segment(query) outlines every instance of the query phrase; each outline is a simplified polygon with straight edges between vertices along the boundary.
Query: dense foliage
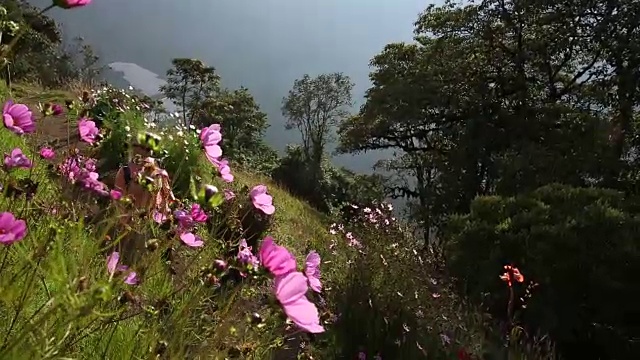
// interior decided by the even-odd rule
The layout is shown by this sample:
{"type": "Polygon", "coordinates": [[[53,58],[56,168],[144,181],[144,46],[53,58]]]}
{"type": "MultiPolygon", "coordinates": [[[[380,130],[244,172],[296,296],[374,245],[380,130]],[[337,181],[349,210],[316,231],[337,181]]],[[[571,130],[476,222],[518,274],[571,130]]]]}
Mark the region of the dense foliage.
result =
{"type": "Polygon", "coordinates": [[[91,46],[85,43],[82,38],[76,38],[69,42],[65,42],[60,29],[54,20],[36,8],[21,0],[1,0],[0,4],[4,9],[0,18],[2,36],[0,44],[8,46],[18,34],[22,40],[16,42],[10,54],[4,58],[6,65],[0,75],[6,81],[21,81],[36,82],[44,86],[54,88],[66,88],[71,87],[78,83],[96,86],[100,80],[103,68],[91,46]]]}
{"type": "Polygon", "coordinates": [[[518,320],[532,333],[550,333],[568,358],[636,358],[638,332],[624,320],[632,310],[627,292],[639,285],[635,278],[615,275],[622,271],[630,271],[638,259],[638,243],[633,234],[637,192],[637,148],[640,95],[640,4],[635,1],[584,1],[560,2],[517,0],[485,0],[462,5],[452,2],[427,7],[415,24],[415,42],[390,44],[372,60],[371,86],[359,113],[340,126],[341,150],[348,153],[388,148],[396,152],[396,158],[379,166],[395,175],[387,185],[388,195],[407,198],[412,204],[412,218],[421,225],[427,243],[445,245],[449,269],[474,302],[490,306],[495,317],[504,317],[504,308],[495,309],[495,299],[506,300],[492,282],[502,265],[514,263],[540,284],[539,296],[518,320]],[[442,228],[452,221],[459,226],[456,232],[446,233],[442,228]],[[557,182],[564,187],[544,187],[557,182]]]}
{"type": "MultiPolygon", "coordinates": [[[[640,225],[636,202],[615,191],[593,188],[573,188],[568,186],[550,185],[538,189],[530,194],[513,197],[481,197],[472,202],[470,214],[452,218],[448,245],[449,266],[452,273],[464,280],[466,294],[504,314],[503,304],[507,301],[506,294],[495,281],[497,264],[513,262],[526,269],[528,277],[537,283],[534,293],[519,316],[521,321],[531,329],[544,329],[562,346],[561,350],[568,354],[590,353],[596,358],[628,358],[639,351],[633,340],[637,335],[637,327],[624,315],[634,313],[637,306],[634,294],[638,282],[634,275],[639,269],[640,247],[638,243],[640,225]]],[[[524,296],[525,284],[517,289],[524,296]]]]}

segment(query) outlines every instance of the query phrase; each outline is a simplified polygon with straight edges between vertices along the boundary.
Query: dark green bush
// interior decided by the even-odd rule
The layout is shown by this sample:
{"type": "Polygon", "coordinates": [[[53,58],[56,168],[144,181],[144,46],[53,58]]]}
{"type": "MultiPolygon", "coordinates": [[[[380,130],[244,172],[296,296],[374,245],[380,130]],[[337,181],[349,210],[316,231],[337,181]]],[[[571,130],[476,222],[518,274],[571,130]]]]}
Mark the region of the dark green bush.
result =
{"type": "MultiPolygon", "coordinates": [[[[504,264],[512,263],[520,269],[526,278],[539,284],[526,306],[518,315],[521,323],[530,331],[539,330],[552,336],[563,354],[590,354],[589,359],[605,359],[639,358],[640,350],[637,344],[640,329],[632,319],[637,307],[636,289],[640,286],[637,276],[640,266],[640,217],[627,209],[636,207],[633,201],[624,198],[623,194],[611,190],[550,185],[538,189],[527,196],[511,197],[481,197],[472,202],[470,214],[452,217],[445,232],[447,243],[445,252],[450,270],[469,297],[478,303],[485,303],[497,317],[504,316],[507,292],[503,283],[496,281],[504,264]]],[[[516,288],[519,293],[523,291],[523,285],[516,288]]]]}
{"type": "Polygon", "coordinates": [[[307,201],[318,210],[326,213],[335,212],[352,203],[365,204],[378,199],[384,198],[384,192],[380,178],[374,175],[357,174],[344,168],[337,167],[325,159],[320,170],[319,181],[314,182],[314,172],[319,170],[313,168],[312,163],[307,161],[300,146],[289,146],[284,157],[280,159],[280,163],[273,170],[271,175],[274,180],[282,185],[295,195],[307,201]]]}

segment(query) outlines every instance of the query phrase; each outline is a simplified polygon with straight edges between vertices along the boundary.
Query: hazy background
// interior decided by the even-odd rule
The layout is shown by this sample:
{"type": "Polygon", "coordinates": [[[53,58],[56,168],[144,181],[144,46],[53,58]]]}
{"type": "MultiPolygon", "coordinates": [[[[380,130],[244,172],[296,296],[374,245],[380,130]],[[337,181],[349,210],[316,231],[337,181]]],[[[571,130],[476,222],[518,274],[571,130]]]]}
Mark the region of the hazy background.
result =
{"type": "MultiPolygon", "coordinates": [[[[307,73],[314,75],[326,72],[343,72],[351,77],[355,85],[356,111],[369,84],[369,60],[389,42],[408,41],[412,39],[413,23],[430,2],[419,0],[94,0],[90,6],[70,10],[54,9],[48,13],[62,24],[67,39],[80,35],[94,47],[102,61],[123,72],[134,87],[154,95],[174,57],[198,58],[217,69],[226,87],[236,88],[242,85],[248,88],[269,118],[271,126],[267,133],[267,142],[280,151],[289,143],[299,141],[297,132],[284,130],[280,109],[281,101],[296,79],[307,73]]],[[[345,156],[335,158],[334,162],[357,171],[369,172],[372,165],[382,154],[371,153],[355,157],[345,156]]],[[[31,2],[42,7],[49,4],[51,0],[37,0],[31,2]]]]}

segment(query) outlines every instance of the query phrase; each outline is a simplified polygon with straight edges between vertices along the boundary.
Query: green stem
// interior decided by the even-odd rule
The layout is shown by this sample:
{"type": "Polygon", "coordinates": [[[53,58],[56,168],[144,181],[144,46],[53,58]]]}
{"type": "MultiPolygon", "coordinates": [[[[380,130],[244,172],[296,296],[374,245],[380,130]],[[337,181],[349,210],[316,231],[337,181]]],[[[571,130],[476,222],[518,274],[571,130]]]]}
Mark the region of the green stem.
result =
{"type": "MultiPolygon", "coordinates": [[[[36,321],[28,324],[16,338],[20,339],[24,336],[29,333],[34,329],[40,327],[44,321],[48,319],[48,315],[58,310],[59,304],[49,309],[46,314],[42,316],[36,321]]],[[[20,345],[19,341],[13,341],[8,344],[3,345],[0,349],[0,359],[5,359],[7,354],[12,351],[15,346],[20,345]]],[[[77,319],[73,318],[67,322],[64,326],[76,320],[77,319]]]]}
{"type": "Polygon", "coordinates": [[[5,249],[5,251],[2,262],[0,265],[0,272],[1,274],[3,270],[8,256],[10,250],[10,246],[6,246],[5,249]]]}
{"type": "Polygon", "coordinates": [[[103,352],[102,357],[103,359],[107,359],[107,355],[106,357],[110,345],[116,330],[117,330],[118,325],[117,323],[113,325],[113,330],[112,330],[106,345],[103,352]]]}
{"type": "Polygon", "coordinates": [[[27,296],[32,284],[35,277],[36,272],[39,265],[39,261],[34,268],[28,283],[23,292],[20,298],[19,302],[20,304],[16,311],[15,315],[12,320],[11,324],[8,330],[5,335],[3,342],[3,347],[5,347],[10,335],[13,330],[18,318],[22,312],[25,307],[25,300],[27,296]]]}

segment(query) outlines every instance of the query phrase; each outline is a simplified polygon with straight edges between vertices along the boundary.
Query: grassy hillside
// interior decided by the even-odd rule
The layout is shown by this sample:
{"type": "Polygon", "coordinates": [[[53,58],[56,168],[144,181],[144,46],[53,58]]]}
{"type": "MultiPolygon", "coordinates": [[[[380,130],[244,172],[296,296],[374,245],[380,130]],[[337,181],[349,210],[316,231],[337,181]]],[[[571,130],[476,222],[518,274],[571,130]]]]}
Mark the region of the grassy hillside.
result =
{"type": "MultiPolygon", "coordinates": [[[[391,206],[381,203],[362,208],[354,205],[352,215],[330,220],[265,177],[230,164],[235,180],[225,183],[205,156],[195,130],[160,126],[148,120],[142,103],[128,93],[111,89],[96,91],[93,99],[83,103],[75,94],[16,84],[12,89],[0,88],[1,99],[27,104],[36,119],[36,132],[20,136],[5,128],[0,128],[0,152],[7,154],[19,147],[35,166],[29,169],[3,169],[0,212],[10,212],[27,223],[27,236],[0,249],[0,315],[4,337],[0,350],[0,358],[23,359],[59,358],[100,359],[186,358],[201,359],[349,359],[365,355],[396,359],[472,359],[470,355],[504,351],[482,314],[467,306],[449,291],[448,281],[428,254],[415,251],[412,234],[392,216],[391,206]],[[191,230],[204,241],[202,247],[192,247],[178,238],[179,222],[158,224],[145,216],[137,217],[127,226],[118,225],[118,213],[126,204],[79,182],[73,185],[69,173],[60,172],[65,161],[94,157],[100,184],[112,184],[115,170],[125,157],[125,145],[134,141],[138,131],[152,131],[161,136],[162,164],[171,175],[179,209],[198,199],[209,217],[191,230]],[[240,261],[238,243],[246,238],[256,256],[261,242],[267,235],[290,250],[302,270],[306,254],[313,249],[320,254],[323,289],[320,294],[306,294],[318,309],[325,333],[309,335],[287,320],[273,293],[273,282],[261,266],[255,269],[240,261]],[[266,185],[276,210],[272,216],[258,211],[249,198],[249,189],[259,184],[266,185]],[[78,119],[85,115],[99,122],[100,140],[91,146],[80,140],[78,119]],[[203,201],[200,187],[208,183],[219,187],[220,202],[203,201]],[[113,271],[107,268],[107,258],[117,249],[128,269],[113,271]],[[41,114],[38,108],[51,109],[46,104],[66,104],[62,114],[41,114]],[[45,160],[39,153],[44,146],[55,150],[56,157],[45,160]],[[134,270],[138,283],[128,284],[134,270]],[[221,197],[233,191],[235,198],[221,197]]],[[[512,359],[544,358],[548,352],[543,343],[523,349],[515,335],[508,350],[512,359]]]]}
{"type": "MultiPolygon", "coordinates": [[[[283,210],[274,215],[273,224],[271,228],[275,237],[281,238],[284,245],[293,246],[294,252],[298,249],[302,251],[309,247],[316,247],[330,242],[330,234],[328,233],[329,219],[311,207],[307,203],[292,196],[266,176],[253,173],[249,170],[241,169],[235,169],[234,174],[236,180],[234,186],[240,187],[245,186],[249,187],[261,183],[267,185],[276,205],[283,210]]],[[[59,143],[59,152],[66,151],[67,127],[72,127],[72,136],[76,137],[76,130],[66,117],[50,117],[44,118],[37,110],[40,105],[49,103],[64,104],[66,100],[78,99],[82,95],[60,90],[48,90],[42,89],[35,85],[21,84],[14,84],[10,90],[4,86],[0,86],[0,95],[4,99],[12,99],[16,102],[27,104],[34,112],[39,126],[32,146],[41,146],[49,143],[59,143]]],[[[6,152],[16,146],[21,146],[23,142],[18,138],[3,131],[3,151],[6,152]]]]}
{"type": "MultiPolygon", "coordinates": [[[[1,267],[5,280],[2,300],[6,306],[2,310],[3,323],[12,324],[6,331],[7,340],[18,336],[15,346],[2,349],[4,355],[11,354],[10,358],[38,358],[52,347],[76,354],[84,354],[80,358],[125,358],[141,345],[135,339],[137,320],[118,320],[109,335],[115,340],[107,341],[103,333],[118,312],[127,314],[132,309],[119,309],[108,306],[97,312],[96,298],[90,295],[83,297],[71,290],[78,287],[83,280],[91,290],[105,291],[100,300],[119,296],[120,288],[110,289],[105,287],[105,244],[100,241],[108,233],[117,236],[121,230],[114,229],[113,219],[105,216],[90,224],[83,222],[94,216],[95,203],[91,196],[70,189],[63,179],[56,179],[51,169],[52,162],[38,159],[38,148],[50,144],[56,144],[57,159],[62,159],[69,150],[67,143],[68,131],[73,139],[71,145],[77,145],[77,126],[72,115],[46,116],[38,113],[38,107],[47,103],[63,104],[76,96],[62,91],[45,91],[32,86],[18,85],[9,90],[2,89],[2,98],[26,104],[32,109],[36,118],[37,132],[29,136],[17,136],[4,128],[0,133],[0,152],[7,154],[17,146],[36,164],[32,169],[21,169],[4,174],[4,189],[12,184],[24,190],[24,180],[30,179],[39,185],[33,200],[5,195],[0,202],[2,211],[11,211],[18,218],[26,220],[29,233],[24,240],[4,249],[4,260],[1,267]],[[45,342],[37,344],[30,334],[39,328],[48,335],[57,334],[60,344],[52,345],[44,338],[36,340],[45,342]],[[27,342],[34,353],[24,353],[22,347],[27,342]],[[71,328],[66,328],[59,323],[64,319],[71,328]],[[104,347],[103,353],[96,352],[96,347],[104,347]],[[43,307],[52,309],[43,316],[43,307]],[[86,333],[92,328],[94,336],[86,333]]],[[[290,196],[267,179],[253,175],[249,172],[233,171],[236,178],[231,188],[240,194],[242,187],[252,187],[259,183],[267,185],[277,210],[269,224],[269,234],[301,258],[307,250],[322,247],[331,241],[323,217],[304,203],[290,196]]],[[[183,252],[180,279],[165,274],[141,283],[140,290],[150,292],[139,296],[150,300],[153,296],[166,300],[172,297],[183,313],[175,316],[176,324],[184,317],[184,312],[191,312],[190,319],[200,312],[187,309],[187,304],[201,306],[211,294],[201,290],[197,296],[193,294],[193,288],[186,291],[175,286],[200,269],[185,263],[194,257],[198,265],[207,266],[222,253],[214,244],[208,244],[203,251],[193,254],[184,249],[178,249],[177,253],[183,252]],[[174,292],[182,292],[184,296],[175,296],[174,292]]],[[[276,331],[266,342],[262,334],[258,341],[234,328],[234,336],[221,335],[225,340],[206,346],[208,353],[211,346],[219,348],[221,354],[231,349],[250,347],[253,351],[252,358],[261,358],[271,345],[282,341],[276,331]]],[[[227,314],[216,320],[221,324],[239,322],[233,327],[242,327],[246,313],[249,309],[234,299],[239,296],[254,296],[235,289],[237,293],[221,303],[228,307],[227,314]]],[[[150,347],[168,335],[162,325],[151,330],[158,332],[156,336],[146,336],[150,347]]],[[[147,272],[167,270],[158,263],[149,265],[147,272]]],[[[173,356],[186,351],[191,340],[179,345],[183,350],[174,350],[173,356]]],[[[183,336],[183,330],[172,329],[171,335],[183,336]]],[[[86,153],[96,152],[96,148],[82,147],[86,153]]],[[[141,114],[129,114],[134,119],[141,114]]],[[[161,235],[157,228],[154,235],[161,235]]],[[[208,237],[207,242],[216,240],[208,237]]]]}

